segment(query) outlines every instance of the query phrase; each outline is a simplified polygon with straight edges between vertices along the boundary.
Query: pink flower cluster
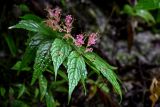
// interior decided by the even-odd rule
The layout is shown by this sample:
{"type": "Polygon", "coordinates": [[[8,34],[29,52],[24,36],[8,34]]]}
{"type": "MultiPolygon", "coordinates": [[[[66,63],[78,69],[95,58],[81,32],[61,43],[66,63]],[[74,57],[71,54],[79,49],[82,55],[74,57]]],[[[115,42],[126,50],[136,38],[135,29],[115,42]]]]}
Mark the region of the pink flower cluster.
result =
{"type": "Polygon", "coordinates": [[[54,8],[56,9],[50,9],[46,10],[48,11],[48,17],[52,19],[54,19],[54,20],[57,25],[60,21],[61,13],[61,9],[58,7],[54,8]]]}
{"type": "MultiPolygon", "coordinates": [[[[97,38],[97,33],[91,33],[89,36],[86,48],[85,52],[92,52],[93,50],[94,49],[89,47],[92,45],[95,45],[97,38]]],[[[84,43],[84,35],[82,34],[78,34],[77,36],[76,34],[75,44],[76,46],[81,47],[84,43]]]]}
{"type": "Polygon", "coordinates": [[[65,19],[66,31],[68,33],[70,33],[72,28],[73,19],[71,15],[67,15],[65,19]]]}
{"type": "Polygon", "coordinates": [[[69,33],[71,32],[72,27],[73,19],[71,15],[67,15],[65,19],[65,24],[63,24],[59,23],[61,19],[61,9],[58,7],[54,8],[56,9],[52,9],[48,8],[46,9],[48,13],[48,19],[45,21],[47,25],[53,29],[53,30],[57,30],[58,28],[59,31],[63,31],[69,33]]]}
{"type": "MultiPolygon", "coordinates": [[[[48,13],[48,19],[45,21],[47,25],[53,29],[53,30],[57,30],[66,32],[65,36],[63,37],[67,39],[69,38],[73,39],[74,43],[77,47],[81,47],[84,43],[85,44],[84,40],[84,36],[85,35],[81,34],[76,35],[76,38],[73,38],[70,33],[72,29],[72,27],[73,19],[71,15],[67,15],[65,18],[65,20],[64,24],[62,23],[60,23],[61,17],[61,9],[58,7],[54,8],[56,9],[52,9],[48,8],[46,9],[48,13]]],[[[86,45],[86,48],[85,52],[92,52],[93,50],[94,49],[90,47],[93,45],[95,45],[97,38],[97,33],[92,33],[87,36],[85,37],[88,37],[88,41],[86,45]]]]}
{"type": "Polygon", "coordinates": [[[79,47],[81,47],[84,43],[84,39],[83,41],[84,37],[83,34],[78,34],[77,36],[76,34],[75,45],[79,47]]]}
{"type": "Polygon", "coordinates": [[[90,45],[95,45],[97,38],[97,34],[96,33],[92,33],[89,35],[88,44],[87,42],[87,47],[92,46],[90,45]]]}

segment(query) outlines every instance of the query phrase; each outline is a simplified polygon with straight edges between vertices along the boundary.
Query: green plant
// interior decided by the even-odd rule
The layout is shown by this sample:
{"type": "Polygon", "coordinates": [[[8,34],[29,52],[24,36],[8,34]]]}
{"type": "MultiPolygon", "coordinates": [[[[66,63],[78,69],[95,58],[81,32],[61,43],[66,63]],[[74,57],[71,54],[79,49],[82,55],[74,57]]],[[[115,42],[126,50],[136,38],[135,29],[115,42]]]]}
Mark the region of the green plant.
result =
{"type": "Polygon", "coordinates": [[[123,12],[127,14],[129,14],[127,15],[134,17],[132,16],[137,17],[139,17],[146,21],[148,23],[156,23],[155,19],[154,18],[150,12],[148,10],[136,8],[137,7],[133,7],[127,4],[125,5],[124,6],[123,12]]]}
{"type": "MultiPolygon", "coordinates": [[[[34,15],[30,14],[23,16],[21,21],[17,24],[13,26],[9,27],[10,29],[15,28],[20,28],[28,30],[28,35],[29,37],[27,43],[27,47],[21,62],[20,62],[12,68],[19,70],[19,72],[25,70],[34,60],[33,70],[33,74],[31,82],[31,85],[35,85],[34,84],[38,78],[39,84],[39,89],[34,93],[38,93],[35,96],[40,92],[40,101],[45,97],[47,107],[53,107],[53,103],[55,104],[54,98],[51,93],[53,88],[58,91],[63,92],[67,92],[63,87],[64,82],[68,81],[69,86],[68,97],[69,102],[73,91],[80,81],[81,82],[86,92],[85,83],[87,78],[87,74],[91,72],[96,72],[99,76],[103,75],[112,85],[115,91],[122,97],[121,89],[118,80],[117,76],[114,71],[116,68],[110,65],[98,55],[92,51],[91,45],[95,45],[97,35],[96,33],[92,33],[87,36],[80,34],[75,38],[70,34],[72,27],[73,19],[71,15],[66,15],[65,22],[61,22],[61,9],[57,8],[53,10],[48,8],[47,7],[48,15],[48,19],[44,20],[34,15]],[[45,75],[45,71],[55,75],[54,79],[50,78],[45,75]],[[64,79],[57,81],[57,74],[64,79]],[[87,71],[86,66],[88,66],[94,71],[87,71]],[[85,45],[87,38],[89,41],[85,45]]],[[[25,89],[23,85],[22,89],[21,94],[18,95],[18,99],[21,96],[25,89]]],[[[109,89],[104,87],[103,87],[103,89],[109,89]]],[[[95,82],[96,85],[99,82],[95,82]]],[[[97,86],[100,87],[100,85],[97,86]]]]}

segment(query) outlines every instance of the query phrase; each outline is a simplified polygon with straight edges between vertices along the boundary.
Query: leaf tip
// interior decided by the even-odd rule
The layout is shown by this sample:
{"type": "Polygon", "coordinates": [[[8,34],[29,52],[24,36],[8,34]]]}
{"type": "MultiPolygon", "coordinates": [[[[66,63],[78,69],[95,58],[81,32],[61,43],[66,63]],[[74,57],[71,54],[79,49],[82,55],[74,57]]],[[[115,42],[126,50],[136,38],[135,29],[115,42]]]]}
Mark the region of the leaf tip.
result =
{"type": "Polygon", "coordinates": [[[12,29],[16,27],[13,26],[9,26],[11,27],[8,27],[8,29],[12,29]]]}

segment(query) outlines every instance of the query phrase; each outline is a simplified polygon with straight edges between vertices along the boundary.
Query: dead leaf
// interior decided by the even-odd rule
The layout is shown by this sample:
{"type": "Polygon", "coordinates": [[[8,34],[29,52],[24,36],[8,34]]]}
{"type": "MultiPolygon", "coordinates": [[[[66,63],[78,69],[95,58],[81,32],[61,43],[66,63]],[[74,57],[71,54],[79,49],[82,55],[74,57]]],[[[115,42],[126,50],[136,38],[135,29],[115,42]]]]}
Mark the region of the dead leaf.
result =
{"type": "Polygon", "coordinates": [[[150,99],[152,102],[152,107],[154,107],[155,103],[156,103],[160,96],[160,81],[159,81],[155,78],[153,78],[150,88],[150,94],[151,92],[150,99]]]}

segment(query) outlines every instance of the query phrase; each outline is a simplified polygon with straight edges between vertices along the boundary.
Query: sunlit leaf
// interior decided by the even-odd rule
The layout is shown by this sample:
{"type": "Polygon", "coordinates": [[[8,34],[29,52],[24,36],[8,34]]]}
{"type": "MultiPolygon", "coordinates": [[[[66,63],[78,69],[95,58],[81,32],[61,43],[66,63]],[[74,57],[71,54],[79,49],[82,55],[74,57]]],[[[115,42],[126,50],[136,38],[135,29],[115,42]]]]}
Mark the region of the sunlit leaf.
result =
{"type": "Polygon", "coordinates": [[[13,26],[9,27],[9,29],[16,28],[21,28],[31,31],[35,32],[39,32],[40,28],[40,24],[39,24],[36,22],[32,20],[23,20],[21,21],[17,24],[13,26]]]}
{"type": "Polygon", "coordinates": [[[42,22],[40,23],[37,22],[32,20],[21,20],[19,23],[13,26],[9,27],[9,29],[17,28],[21,28],[26,30],[39,33],[45,35],[49,36],[54,38],[59,34],[59,36],[63,34],[61,33],[62,34],[59,33],[55,31],[54,31],[43,23],[42,22]]]}
{"type": "Polygon", "coordinates": [[[71,50],[71,47],[64,41],[59,39],[55,39],[55,40],[52,45],[51,50],[51,54],[54,67],[55,77],[56,80],[57,72],[60,66],[69,54],[71,50]]]}
{"type": "Polygon", "coordinates": [[[68,58],[68,62],[67,64],[68,68],[67,70],[69,82],[69,100],[70,102],[71,95],[74,89],[77,85],[79,81],[82,77],[83,74],[84,78],[83,76],[84,80],[86,77],[85,78],[86,74],[85,75],[86,71],[86,68],[84,60],[82,56],[80,55],[75,51],[71,52],[71,53],[68,58]]]}
{"type": "Polygon", "coordinates": [[[50,52],[51,42],[49,41],[47,42],[45,42],[40,45],[37,51],[37,52],[34,65],[34,70],[32,79],[31,84],[32,86],[38,77],[39,78],[43,71],[47,70],[46,69],[50,63],[51,62],[50,57],[50,52]]]}

